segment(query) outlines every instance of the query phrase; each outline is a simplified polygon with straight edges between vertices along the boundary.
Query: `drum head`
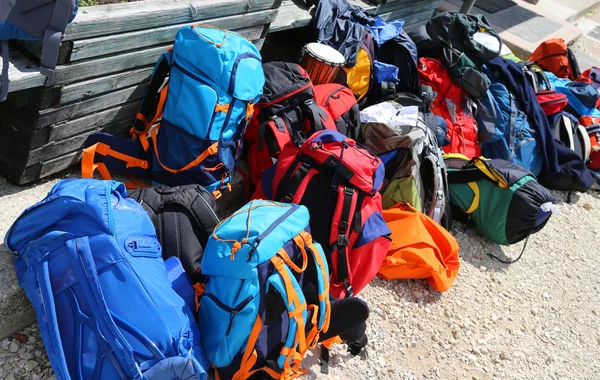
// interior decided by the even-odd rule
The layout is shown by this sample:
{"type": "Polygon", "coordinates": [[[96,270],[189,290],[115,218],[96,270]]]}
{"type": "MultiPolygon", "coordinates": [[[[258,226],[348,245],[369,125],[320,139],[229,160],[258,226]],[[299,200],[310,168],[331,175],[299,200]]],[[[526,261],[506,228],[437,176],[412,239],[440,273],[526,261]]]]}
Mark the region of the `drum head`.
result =
{"type": "Polygon", "coordinates": [[[306,45],[306,51],[311,55],[318,59],[331,64],[336,65],[342,65],[345,63],[345,59],[343,55],[332,47],[319,43],[310,43],[306,45]]]}

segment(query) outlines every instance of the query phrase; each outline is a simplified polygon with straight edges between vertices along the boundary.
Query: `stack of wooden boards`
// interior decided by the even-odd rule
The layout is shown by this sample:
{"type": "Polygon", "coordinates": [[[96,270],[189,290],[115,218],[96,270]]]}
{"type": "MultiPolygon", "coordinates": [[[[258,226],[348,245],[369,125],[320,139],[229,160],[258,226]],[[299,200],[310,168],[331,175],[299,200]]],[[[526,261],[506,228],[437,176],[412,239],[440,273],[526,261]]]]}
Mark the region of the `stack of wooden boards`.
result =
{"type": "MultiPolygon", "coordinates": [[[[11,50],[11,81],[9,99],[0,105],[0,169],[18,184],[24,184],[55,173],[77,163],[81,155],[82,144],[90,134],[100,131],[116,134],[125,134],[131,126],[154,64],[160,55],[171,47],[176,33],[183,26],[197,23],[237,31],[251,40],[260,48],[268,33],[307,25],[312,17],[302,0],[273,0],[146,0],[142,2],[123,3],[83,8],[68,28],[62,45],[55,77],[50,81],[36,71],[35,61],[26,56],[41,57],[41,44],[36,42],[21,43],[11,50]]],[[[410,24],[428,20],[441,0],[389,0],[382,4],[369,3],[364,0],[350,0],[370,13],[380,15],[387,20],[402,18],[410,24]]]]}
{"type": "MultiPolygon", "coordinates": [[[[161,54],[170,48],[176,33],[182,26],[199,23],[236,31],[253,41],[260,47],[280,4],[280,0],[218,0],[157,1],[148,0],[141,2],[134,2],[82,8],[73,23],[68,26],[59,56],[59,64],[54,78],[46,82],[45,86],[12,92],[6,102],[0,104],[0,134],[0,162],[3,171],[20,185],[65,169],[79,160],[82,144],[90,134],[100,130],[115,134],[125,134],[131,126],[154,64],[161,54]]],[[[39,57],[41,53],[41,44],[27,43],[20,46],[30,54],[39,57]]],[[[30,82],[40,80],[40,76],[33,76],[30,82]]]]}

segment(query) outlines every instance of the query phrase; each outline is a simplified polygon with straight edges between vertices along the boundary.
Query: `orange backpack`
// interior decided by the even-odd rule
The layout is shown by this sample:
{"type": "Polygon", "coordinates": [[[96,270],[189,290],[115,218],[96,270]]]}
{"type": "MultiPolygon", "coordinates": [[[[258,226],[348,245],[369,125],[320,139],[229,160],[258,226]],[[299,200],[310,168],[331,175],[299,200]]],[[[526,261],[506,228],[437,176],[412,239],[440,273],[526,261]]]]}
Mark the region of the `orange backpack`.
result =
{"type": "Polygon", "coordinates": [[[431,286],[441,292],[448,290],[456,279],[460,265],[459,256],[459,247],[455,238],[447,231],[426,215],[421,213],[411,206],[404,203],[399,203],[393,207],[383,211],[383,216],[392,233],[391,237],[392,243],[387,255],[378,273],[380,277],[388,280],[403,279],[426,279],[431,286]]]}
{"type": "Polygon", "coordinates": [[[540,66],[546,71],[550,71],[560,78],[567,78],[571,80],[576,80],[581,74],[577,60],[572,51],[562,38],[553,38],[541,43],[532,54],[529,59],[530,62],[534,62],[540,66]]]}
{"type": "Polygon", "coordinates": [[[583,116],[579,119],[579,123],[586,129],[590,139],[591,148],[591,152],[589,158],[588,167],[593,170],[600,170],[600,118],[593,116],[583,116]]]}

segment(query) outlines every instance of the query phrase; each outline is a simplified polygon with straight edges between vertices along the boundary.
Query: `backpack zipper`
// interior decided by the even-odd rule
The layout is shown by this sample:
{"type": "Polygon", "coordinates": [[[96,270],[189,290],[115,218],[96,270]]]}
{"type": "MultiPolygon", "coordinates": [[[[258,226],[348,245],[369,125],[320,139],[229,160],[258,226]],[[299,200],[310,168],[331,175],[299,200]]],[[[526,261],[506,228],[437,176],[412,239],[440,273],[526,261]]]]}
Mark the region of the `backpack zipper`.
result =
{"type": "Polygon", "coordinates": [[[229,335],[232,327],[235,316],[242,310],[255,298],[252,294],[235,307],[230,307],[221,302],[217,297],[209,293],[205,293],[203,296],[210,298],[218,307],[230,313],[230,318],[228,326],[225,335],[229,335]]]}
{"type": "MultiPolygon", "coordinates": [[[[329,102],[330,100],[334,95],[335,94],[341,91],[345,88],[345,87],[341,85],[333,91],[329,93],[326,99],[324,104],[326,108],[327,107],[329,106],[329,102]]],[[[339,95],[338,98],[333,98],[335,99],[339,99],[339,95]]]]}
{"type": "Polygon", "coordinates": [[[282,215],[274,222],[262,233],[255,239],[250,250],[249,254],[248,263],[252,258],[253,254],[256,250],[261,241],[273,231],[277,226],[283,222],[283,220],[290,216],[300,206],[296,205],[293,205],[282,215]]]}
{"type": "Polygon", "coordinates": [[[217,216],[215,212],[205,199],[199,194],[196,196],[201,199],[204,204],[206,205],[208,210],[210,210],[210,214],[214,217],[215,221],[219,222],[220,220],[218,216],[217,216]]]}

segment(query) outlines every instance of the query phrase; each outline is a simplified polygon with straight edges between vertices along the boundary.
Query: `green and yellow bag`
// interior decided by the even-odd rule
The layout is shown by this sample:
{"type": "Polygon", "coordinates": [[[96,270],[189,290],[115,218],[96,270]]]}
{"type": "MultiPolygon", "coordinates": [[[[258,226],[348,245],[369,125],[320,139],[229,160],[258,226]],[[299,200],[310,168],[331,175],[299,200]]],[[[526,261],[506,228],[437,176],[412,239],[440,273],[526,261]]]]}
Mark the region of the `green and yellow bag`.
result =
{"type": "Polygon", "coordinates": [[[351,67],[343,67],[336,78],[334,82],[345,85],[350,88],[356,98],[358,103],[364,102],[371,89],[373,79],[375,55],[375,43],[371,33],[365,29],[356,58],[356,63],[351,67]]]}
{"type": "MultiPolygon", "coordinates": [[[[538,183],[534,175],[526,170],[506,160],[477,158],[470,160],[465,156],[457,154],[449,154],[444,156],[446,165],[449,188],[450,202],[471,220],[477,229],[488,239],[498,244],[505,245],[513,244],[522,240],[537,232],[543,228],[552,214],[554,199],[553,195],[545,188],[538,183]]],[[[457,216],[453,209],[453,217],[457,216]]]]}

